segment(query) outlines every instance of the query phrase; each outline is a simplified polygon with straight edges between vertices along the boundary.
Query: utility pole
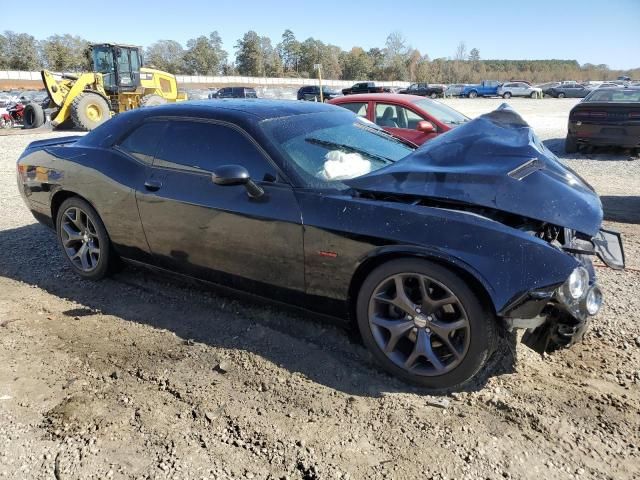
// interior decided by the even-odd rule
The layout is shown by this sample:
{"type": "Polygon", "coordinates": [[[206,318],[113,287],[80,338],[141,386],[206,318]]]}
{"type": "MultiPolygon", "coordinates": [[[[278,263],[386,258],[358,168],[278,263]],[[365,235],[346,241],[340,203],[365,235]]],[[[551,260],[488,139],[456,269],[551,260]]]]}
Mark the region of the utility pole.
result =
{"type": "Polygon", "coordinates": [[[313,68],[318,71],[319,84],[320,96],[320,102],[324,102],[323,94],[322,81],[322,64],[318,63],[314,64],[313,68]]]}

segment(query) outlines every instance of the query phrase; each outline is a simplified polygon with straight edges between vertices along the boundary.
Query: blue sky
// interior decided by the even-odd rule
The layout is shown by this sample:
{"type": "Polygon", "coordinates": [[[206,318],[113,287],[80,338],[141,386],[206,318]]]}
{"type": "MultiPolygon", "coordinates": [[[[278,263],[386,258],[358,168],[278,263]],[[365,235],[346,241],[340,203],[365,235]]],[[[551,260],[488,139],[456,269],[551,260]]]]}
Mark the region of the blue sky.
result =
{"type": "Polygon", "coordinates": [[[111,0],[93,5],[76,3],[68,9],[55,2],[31,0],[28,10],[18,5],[5,6],[0,17],[0,30],[26,31],[40,39],[55,33],[72,33],[96,42],[107,41],[147,45],[158,39],[174,39],[184,44],[190,38],[216,30],[220,33],[226,49],[233,56],[235,41],[250,29],[270,37],[275,45],[286,28],[292,29],[300,41],[311,36],[343,48],[383,46],[387,35],[393,31],[401,31],[410,45],[433,58],[453,56],[458,42],[464,41],[469,49],[478,47],[482,58],[527,59],[575,59],[582,63],[607,64],[612,68],[640,68],[640,0],[503,0],[490,2],[486,0],[424,1],[354,0],[341,2],[326,0],[313,2],[262,0],[211,1],[195,0],[145,2],[126,0],[111,0]]]}

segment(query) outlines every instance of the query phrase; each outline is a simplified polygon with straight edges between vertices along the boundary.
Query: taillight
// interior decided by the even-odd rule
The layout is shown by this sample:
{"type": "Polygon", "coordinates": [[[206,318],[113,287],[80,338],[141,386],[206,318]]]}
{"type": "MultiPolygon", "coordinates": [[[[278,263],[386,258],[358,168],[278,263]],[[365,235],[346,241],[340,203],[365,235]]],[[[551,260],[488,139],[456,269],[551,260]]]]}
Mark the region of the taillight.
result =
{"type": "Polygon", "coordinates": [[[607,112],[599,111],[576,111],[578,112],[574,112],[573,116],[575,117],[586,118],[606,118],[607,116],[607,112]]]}
{"type": "Polygon", "coordinates": [[[629,114],[629,118],[634,119],[640,119],[640,112],[630,112],[629,114]]]}

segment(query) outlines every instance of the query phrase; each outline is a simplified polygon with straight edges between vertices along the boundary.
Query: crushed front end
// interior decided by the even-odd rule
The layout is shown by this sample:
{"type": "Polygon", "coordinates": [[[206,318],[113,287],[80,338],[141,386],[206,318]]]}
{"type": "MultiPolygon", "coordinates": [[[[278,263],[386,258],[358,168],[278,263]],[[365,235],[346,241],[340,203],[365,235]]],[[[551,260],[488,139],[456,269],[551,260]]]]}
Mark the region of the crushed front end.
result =
{"type": "Polygon", "coordinates": [[[595,237],[587,239],[568,229],[564,229],[562,237],[554,240],[557,246],[576,259],[577,264],[564,283],[528,292],[508,305],[500,314],[509,330],[518,329],[527,329],[521,341],[538,353],[549,353],[561,348],[569,347],[582,339],[590,323],[592,317],[598,313],[603,303],[603,295],[598,285],[592,259],[596,257],[613,269],[624,269],[624,252],[620,234],[601,229],[595,237]]]}

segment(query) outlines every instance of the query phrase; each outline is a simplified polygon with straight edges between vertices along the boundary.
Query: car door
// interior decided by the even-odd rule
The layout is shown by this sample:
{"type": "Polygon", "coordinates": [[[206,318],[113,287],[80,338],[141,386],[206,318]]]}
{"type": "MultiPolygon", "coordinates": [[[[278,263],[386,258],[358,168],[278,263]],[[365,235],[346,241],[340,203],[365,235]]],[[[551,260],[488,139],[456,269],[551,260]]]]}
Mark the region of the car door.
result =
{"type": "Polygon", "coordinates": [[[164,268],[244,289],[255,289],[258,282],[296,290],[304,290],[304,265],[301,216],[292,187],[283,181],[278,169],[251,137],[235,125],[213,121],[181,120],[167,120],[166,131],[156,153],[145,183],[138,193],[138,207],[145,234],[156,264],[164,268]],[[211,172],[221,165],[237,164],[244,166],[255,181],[265,192],[260,198],[250,198],[243,185],[225,186],[213,184],[211,172]]]}
{"type": "Polygon", "coordinates": [[[428,133],[418,130],[418,123],[425,120],[431,122],[431,120],[422,116],[408,108],[404,106],[393,104],[389,102],[376,102],[374,111],[375,115],[374,122],[385,130],[399,137],[419,145],[432,138],[438,135],[437,129],[428,133]]]}
{"type": "Polygon", "coordinates": [[[582,98],[586,96],[588,92],[587,88],[582,85],[577,85],[575,89],[575,91],[574,96],[577,98],[582,98]]]}

